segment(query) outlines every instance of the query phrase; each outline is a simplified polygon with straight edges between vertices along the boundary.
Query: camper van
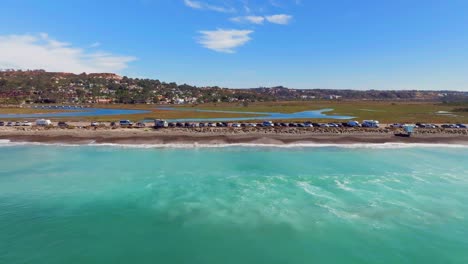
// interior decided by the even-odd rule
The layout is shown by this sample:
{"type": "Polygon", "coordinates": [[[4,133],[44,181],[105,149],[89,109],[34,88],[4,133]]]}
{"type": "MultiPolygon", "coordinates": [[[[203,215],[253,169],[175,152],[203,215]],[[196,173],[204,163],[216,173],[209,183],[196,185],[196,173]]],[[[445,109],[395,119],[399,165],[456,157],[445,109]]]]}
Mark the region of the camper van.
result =
{"type": "Polygon", "coordinates": [[[379,121],[373,120],[364,120],[362,126],[365,127],[374,128],[378,128],[379,126],[379,121]]]}
{"type": "Polygon", "coordinates": [[[36,125],[39,126],[48,126],[52,124],[53,123],[49,120],[43,119],[39,119],[37,120],[36,121],[36,125]]]}
{"type": "Polygon", "coordinates": [[[168,122],[165,120],[160,119],[156,119],[155,121],[154,119],[154,124],[156,128],[164,128],[168,127],[168,122]]]}

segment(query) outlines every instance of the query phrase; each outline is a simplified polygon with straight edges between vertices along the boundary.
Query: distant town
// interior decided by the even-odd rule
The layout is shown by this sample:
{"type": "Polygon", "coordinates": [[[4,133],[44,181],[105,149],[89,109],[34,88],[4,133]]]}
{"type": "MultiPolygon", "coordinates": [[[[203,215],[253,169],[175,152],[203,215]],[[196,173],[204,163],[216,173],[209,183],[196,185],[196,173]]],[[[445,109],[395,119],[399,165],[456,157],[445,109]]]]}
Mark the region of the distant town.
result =
{"type": "Polygon", "coordinates": [[[0,104],[52,103],[81,104],[85,103],[98,104],[122,103],[127,104],[198,104],[216,102],[238,102],[246,105],[251,102],[310,100],[364,100],[415,101],[434,101],[445,102],[464,101],[468,100],[468,92],[456,91],[386,90],[364,90],[296,89],[288,88],[281,86],[238,89],[223,88],[218,86],[198,87],[186,84],[178,84],[174,82],[167,83],[156,79],[149,79],[131,78],[111,73],[87,73],[78,74],[59,72],[47,72],[43,70],[1,70],[0,75],[0,104]]]}

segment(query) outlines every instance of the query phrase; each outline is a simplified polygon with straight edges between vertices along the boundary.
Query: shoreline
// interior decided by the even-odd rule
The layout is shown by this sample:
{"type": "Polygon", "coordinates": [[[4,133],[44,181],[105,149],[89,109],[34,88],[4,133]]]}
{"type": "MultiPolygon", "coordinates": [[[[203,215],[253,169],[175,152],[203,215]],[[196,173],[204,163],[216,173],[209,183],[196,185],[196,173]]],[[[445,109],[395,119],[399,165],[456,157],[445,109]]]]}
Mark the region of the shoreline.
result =
{"type": "Polygon", "coordinates": [[[346,131],[312,131],[302,130],[292,133],[288,130],[283,131],[279,130],[248,130],[216,129],[205,130],[179,129],[161,130],[139,129],[99,129],[95,130],[85,129],[39,129],[0,129],[0,140],[8,140],[12,142],[63,144],[80,144],[84,145],[95,144],[152,145],[184,144],[189,145],[198,144],[209,145],[242,144],[273,145],[318,144],[336,144],[340,145],[355,144],[413,143],[422,144],[443,144],[468,145],[468,135],[464,133],[448,133],[444,132],[426,133],[416,133],[411,137],[400,137],[394,135],[395,131],[380,130],[376,131],[368,130],[346,131]]]}

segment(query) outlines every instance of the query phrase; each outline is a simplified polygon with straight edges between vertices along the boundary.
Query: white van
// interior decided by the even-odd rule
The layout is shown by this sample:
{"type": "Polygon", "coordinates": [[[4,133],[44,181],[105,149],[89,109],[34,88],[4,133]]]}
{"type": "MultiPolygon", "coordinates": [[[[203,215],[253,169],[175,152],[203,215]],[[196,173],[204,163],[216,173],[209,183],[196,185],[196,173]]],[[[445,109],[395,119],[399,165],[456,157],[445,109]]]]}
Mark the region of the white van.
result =
{"type": "Polygon", "coordinates": [[[53,123],[49,120],[43,119],[39,119],[37,120],[36,121],[36,125],[39,126],[48,126],[52,124],[53,123]]]}

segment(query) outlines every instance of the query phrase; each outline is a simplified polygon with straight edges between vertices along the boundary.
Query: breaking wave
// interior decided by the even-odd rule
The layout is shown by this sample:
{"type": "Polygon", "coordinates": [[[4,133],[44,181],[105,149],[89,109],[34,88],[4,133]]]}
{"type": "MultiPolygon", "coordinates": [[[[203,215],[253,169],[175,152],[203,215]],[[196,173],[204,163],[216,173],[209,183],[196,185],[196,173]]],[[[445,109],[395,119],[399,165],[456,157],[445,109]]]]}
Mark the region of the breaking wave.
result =
{"type": "Polygon", "coordinates": [[[282,144],[250,143],[178,143],[139,144],[111,143],[97,143],[93,141],[85,143],[55,143],[33,142],[17,142],[6,139],[0,139],[0,147],[19,146],[55,146],[72,147],[81,146],[104,147],[133,148],[151,149],[152,148],[180,148],[184,149],[193,148],[215,148],[236,147],[259,148],[336,148],[359,149],[391,149],[414,148],[468,148],[468,144],[425,143],[342,143],[338,144],[328,143],[286,143],[282,144]]]}

